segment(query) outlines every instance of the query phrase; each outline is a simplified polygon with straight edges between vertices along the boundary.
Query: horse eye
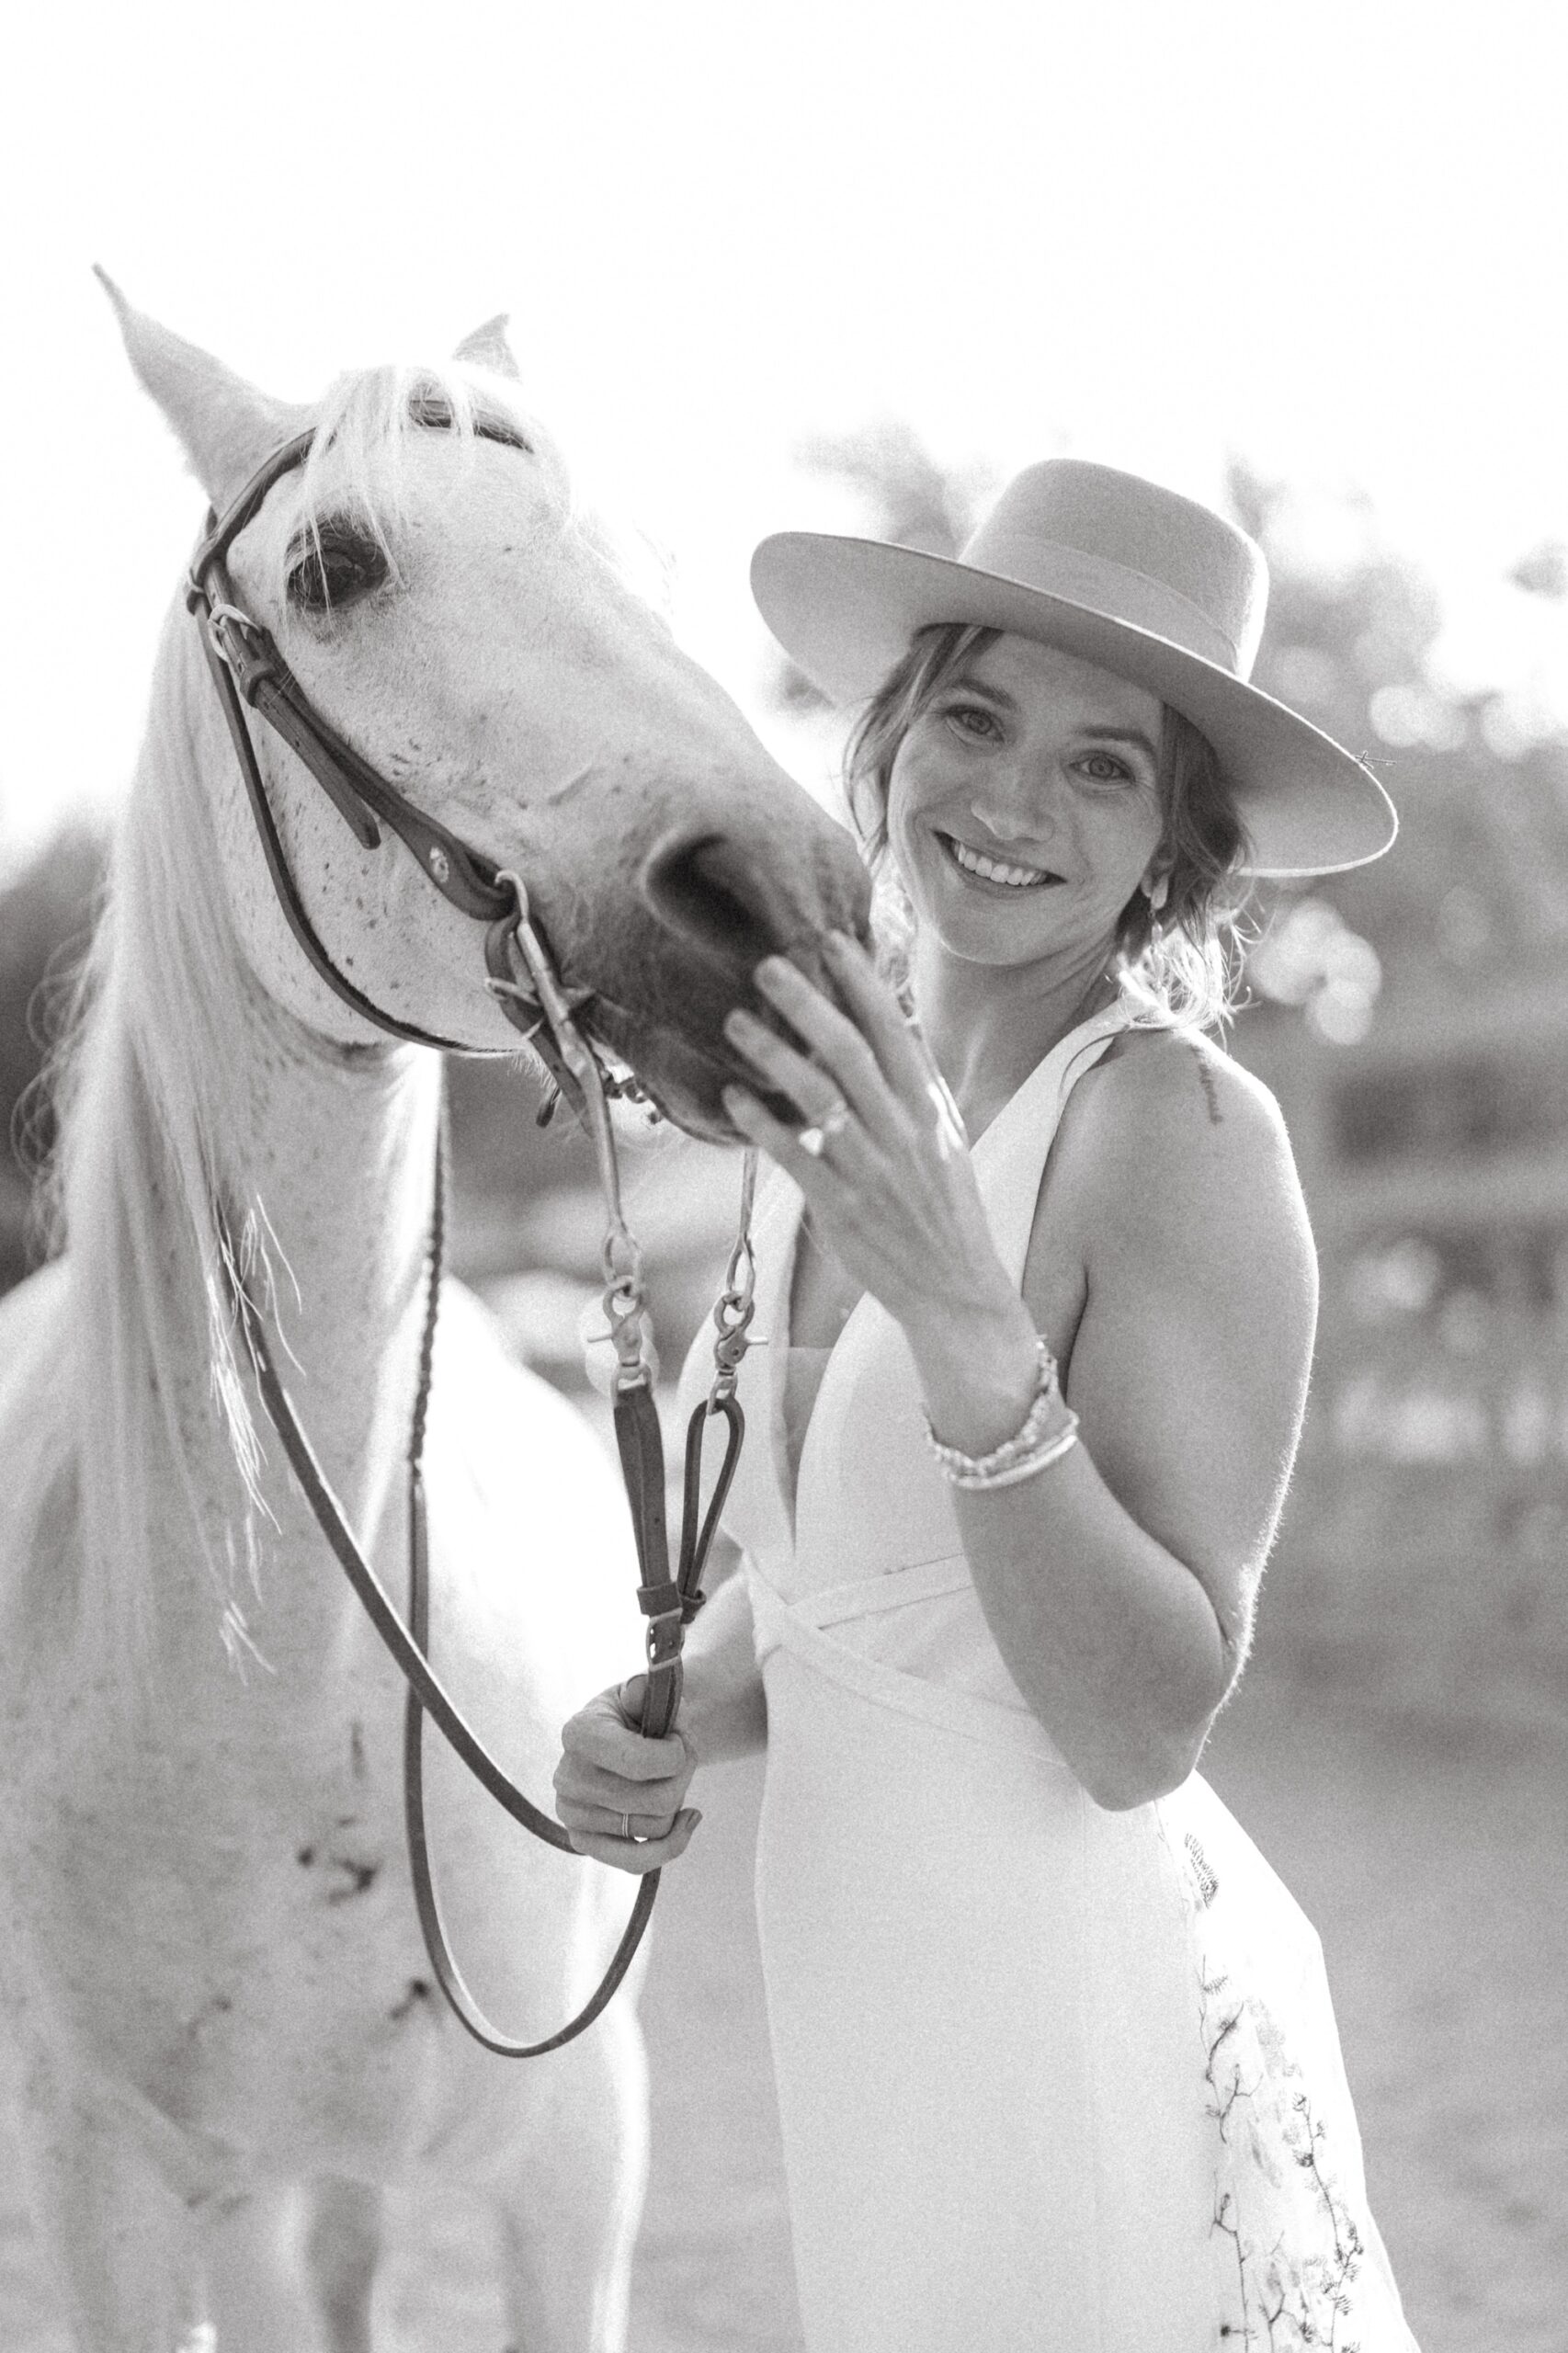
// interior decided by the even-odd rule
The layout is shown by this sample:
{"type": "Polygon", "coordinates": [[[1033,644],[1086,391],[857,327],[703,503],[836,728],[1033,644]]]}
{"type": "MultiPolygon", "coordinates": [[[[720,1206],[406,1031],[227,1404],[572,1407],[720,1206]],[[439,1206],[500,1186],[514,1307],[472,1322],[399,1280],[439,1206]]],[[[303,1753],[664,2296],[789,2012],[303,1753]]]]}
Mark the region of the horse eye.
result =
{"type": "Polygon", "coordinates": [[[409,415],[412,421],[420,427],[432,430],[451,430],[456,423],[451,406],[448,401],[432,392],[414,395],[409,402],[409,415]]]}
{"type": "Polygon", "coordinates": [[[382,549],[373,540],[353,528],[327,526],[298,550],[288,572],[287,591],[290,604],[305,612],[319,616],[358,600],[382,584],[388,575],[388,561],[382,549]]]}

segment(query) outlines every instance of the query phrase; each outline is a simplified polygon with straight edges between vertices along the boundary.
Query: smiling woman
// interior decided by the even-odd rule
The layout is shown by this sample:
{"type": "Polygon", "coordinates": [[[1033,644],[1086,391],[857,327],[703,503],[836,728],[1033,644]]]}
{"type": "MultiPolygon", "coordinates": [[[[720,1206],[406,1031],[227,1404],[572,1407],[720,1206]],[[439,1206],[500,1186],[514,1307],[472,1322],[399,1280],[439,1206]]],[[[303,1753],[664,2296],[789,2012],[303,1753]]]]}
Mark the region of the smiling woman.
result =
{"type": "MultiPolygon", "coordinates": [[[[699,1756],[767,1746],[757,1911],[805,2336],[813,2353],[947,2353],[957,2344],[1191,2352],[1357,2342],[1365,2353],[1411,2353],[1397,2293],[1366,2204],[1358,2135],[1313,1932],[1194,1768],[1241,1669],[1301,1420],[1316,1303],[1312,1239],[1278,1108],[1194,1026],[1221,1002],[1223,915],[1249,873],[1355,864],[1388,846],[1392,812],[1354,757],[1249,685],[1266,584],[1260,551],[1218,515],[1110,470],[1056,460],[1015,481],[959,563],[872,542],[788,534],[757,551],[753,585],[773,631],[819,687],[867,708],[849,756],[851,799],[905,911],[906,1011],[855,942],[829,943],[827,987],[773,956],[725,1027],[752,1079],[724,1095],[733,1120],[784,1172],[759,1209],[757,1317],[772,1346],[740,1379],[744,1410],[774,1440],[742,1464],[724,1518],[745,1567],[703,1616],[688,1664],[688,1725],[699,1756]]],[[[681,1851],[692,1751],[634,1735],[626,1694],[606,1694],[566,1726],[560,1811],[585,1852],[635,1871],[681,1851]]]]}
{"type": "MultiPolygon", "coordinates": [[[[1052,658],[1066,678],[1077,667],[1081,690],[1153,706],[1142,727],[1087,722],[1070,748],[1084,786],[1110,798],[1154,779],[1161,819],[1161,868],[1153,891],[1132,889],[1116,917],[1116,950],[1124,987],[1162,1017],[1186,1018],[1207,1028],[1226,1010],[1233,971],[1226,933],[1245,892],[1246,835],[1210,743],[1183,713],[1109,676],[1015,639],[1004,648],[998,630],[949,622],[926,627],[866,706],[850,736],[846,756],[846,791],[878,885],[883,933],[899,962],[907,955],[915,913],[897,859],[889,857],[889,801],[893,760],[905,736],[929,711],[947,721],[952,732],[999,752],[1018,722],[1019,704],[987,669],[1052,658]]],[[[1026,887],[1038,870],[1014,867],[1015,887],[1026,887]]],[[[974,852],[955,842],[953,855],[973,870],[974,852]]]]}

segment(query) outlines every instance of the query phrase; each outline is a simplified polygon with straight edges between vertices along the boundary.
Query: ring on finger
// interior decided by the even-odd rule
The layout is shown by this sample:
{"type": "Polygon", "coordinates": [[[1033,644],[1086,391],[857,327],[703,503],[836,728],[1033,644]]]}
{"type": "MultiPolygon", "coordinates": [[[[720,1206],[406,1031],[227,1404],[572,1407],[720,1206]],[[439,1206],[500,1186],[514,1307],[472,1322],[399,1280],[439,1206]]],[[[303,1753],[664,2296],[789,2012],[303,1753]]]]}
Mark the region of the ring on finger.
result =
{"type": "Polygon", "coordinates": [[[814,1123],[799,1132],[797,1139],[800,1148],[812,1158],[821,1158],[827,1143],[843,1131],[848,1124],[850,1117],[849,1107],[843,1097],[835,1097],[814,1123]]]}
{"type": "Polygon", "coordinates": [[[629,1813],[622,1813],[618,1830],[611,1834],[623,1842],[643,1845],[668,1835],[673,1824],[668,1817],[649,1816],[636,1817],[629,1813]],[[639,1817],[650,1825],[646,1830],[639,1832],[633,1824],[639,1817]]]}

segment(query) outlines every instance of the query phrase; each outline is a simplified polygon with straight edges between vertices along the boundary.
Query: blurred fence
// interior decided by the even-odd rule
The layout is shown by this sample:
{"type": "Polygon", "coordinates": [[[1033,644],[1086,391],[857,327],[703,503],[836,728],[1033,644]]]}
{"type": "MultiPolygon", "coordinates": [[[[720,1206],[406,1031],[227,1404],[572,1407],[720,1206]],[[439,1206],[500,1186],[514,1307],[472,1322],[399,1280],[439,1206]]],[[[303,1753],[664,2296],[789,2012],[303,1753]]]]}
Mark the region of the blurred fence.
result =
{"type": "Polygon", "coordinates": [[[1310,1414],[1282,1536],[1267,1581],[1259,1650],[1294,1674],[1329,1675],[1389,1704],[1455,1718],[1568,1725],[1568,973],[1532,988],[1502,987],[1456,1005],[1427,995],[1403,1009],[1392,1005],[1356,1046],[1335,1048],[1272,1008],[1242,1020],[1237,1051],[1279,1095],[1301,1165],[1324,1267],[1323,1309],[1310,1414]]]}

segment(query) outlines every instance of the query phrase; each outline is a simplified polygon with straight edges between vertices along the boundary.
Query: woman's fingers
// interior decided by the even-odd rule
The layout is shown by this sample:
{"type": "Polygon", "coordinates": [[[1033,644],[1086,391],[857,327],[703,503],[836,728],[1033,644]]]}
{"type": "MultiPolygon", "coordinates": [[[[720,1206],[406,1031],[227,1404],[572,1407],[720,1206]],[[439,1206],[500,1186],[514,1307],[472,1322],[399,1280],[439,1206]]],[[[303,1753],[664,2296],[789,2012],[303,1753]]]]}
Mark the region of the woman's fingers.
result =
{"type": "Polygon", "coordinates": [[[804,1119],[814,1117],[838,1096],[835,1081],[826,1071],[779,1037],[778,1033],[744,1008],[736,1006],[724,1018],[725,1037],[774,1089],[795,1102],[804,1119]]]}
{"type": "Polygon", "coordinates": [[[924,1040],[879,973],[866,949],[849,934],[832,933],[824,943],[824,955],[858,1029],[869,1044],[889,1084],[908,1102],[924,1097],[935,1068],[924,1040]]]}
{"type": "Polygon", "coordinates": [[[679,1813],[667,1835],[635,1844],[618,1836],[569,1826],[573,1847],[583,1855],[632,1875],[641,1876],[667,1864],[683,1853],[701,1818],[698,1811],[690,1809],[679,1813]]]}
{"type": "Polygon", "coordinates": [[[928,1118],[934,1122],[938,1154],[943,1159],[968,1149],[968,1139],[958,1107],[913,1016],[908,1016],[877,973],[869,957],[851,935],[835,933],[824,943],[824,954],[850,1007],[875,1051],[889,1085],[899,1095],[918,1123],[928,1118]]]}
{"type": "Polygon", "coordinates": [[[834,1098],[822,1097],[822,1072],[829,1074],[869,1136],[904,1149],[908,1133],[899,1116],[918,1130],[931,1124],[942,1157],[965,1146],[961,1120],[928,1051],[864,949],[848,935],[834,934],[824,943],[824,956],[843,1000],[842,1010],[782,958],[768,958],[756,969],[756,984],[812,1051],[810,1062],[742,1012],[731,1017],[730,1036],[773,1084],[798,1102],[809,1125],[819,1122],[834,1098]]]}
{"type": "MultiPolygon", "coordinates": [[[[852,1018],[832,1005],[791,966],[774,957],[757,968],[757,984],[811,1047],[816,1061],[809,1061],[742,1009],[732,1014],[725,1027],[730,1037],[774,1086],[800,1105],[803,1125],[842,1134],[843,1174],[857,1175],[857,1147],[868,1140],[903,1154],[914,1139],[926,1135],[942,1162],[962,1155],[969,1146],[960,1114],[927,1048],[858,943],[845,935],[831,935],[824,949],[852,1018]],[[855,1117],[846,1128],[834,1124],[837,1101],[846,1102],[855,1117]]],[[[801,1165],[768,1134],[760,1133],[732,1111],[737,1124],[802,1182],[801,1165]]]]}
{"type": "Polygon", "coordinates": [[[574,1832],[640,1842],[661,1840],[670,1835],[682,1810],[677,1806],[664,1812],[628,1810],[588,1804],[568,1804],[562,1809],[561,1817],[565,1826],[574,1832]]]}
{"type": "MultiPolygon", "coordinates": [[[[810,1051],[810,1057],[794,1056],[795,1068],[817,1077],[825,1072],[835,1091],[874,1134],[887,1128],[886,1082],[876,1053],[850,1018],[785,959],[771,956],[758,966],[755,978],[759,992],[781,1013],[810,1051]]],[[[776,1034],[758,1023],[764,1038],[772,1040],[776,1034]]],[[[801,1107],[809,1111],[817,1107],[808,1098],[801,1107]]],[[[750,1032],[744,1048],[750,1053],[750,1032]]]]}
{"type": "Polygon", "coordinates": [[[851,1126],[861,1139],[880,1134],[888,1129],[892,1108],[874,1062],[862,1043],[858,1050],[864,1064],[857,1081],[845,1075],[842,1060],[837,1070],[822,1060],[809,1058],[741,1007],[735,1009],[725,1018],[725,1036],[756,1071],[758,1084],[785,1097],[798,1108],[795,1129],[823,1126],[841,1133],[851,1126]]]}
{"type": "Polygon", "coordinates": [[[568,1749],[558,1763],[554,1781],[559,1812],[564,1802],[582,1808],[597,1808],[618,1817],[624,1812],[639,1812],[659,1816],[662,1828],[682,1804],[694,1766],[689,1758],[675,1774],[654,1780],[636,1779],[597,1764],[568,1749]]]}
{"type": "Polygon", "coordinates": [[[659,1740],[646,1739],[634,1727],[646,1688],[645,1677],[601,1693],[562,1728],[562,1753],[555,1772],[556,1813],[578,1851],[639,1873],[682,1851],[698,1817],[682,1805],[697,1760],[689,1743],[678,1731],[659,1740]]]}
{"type": "MultiPolygon", "coordinates": [[[[741,1134],[766,1153],[799,1184],[810,1201],[824,1172],[824,1160],[802,1148],[798,1131],[778,1120],[764,1103],[747,1090],[733,1084],[723,1086],[722,1096],[727,1113],[741,1134]]],[[[841,1139],[833,1147],[841,1149],[841,1139]]]]}
{"type": "Polygon", "coordinates": [[[575,1756],[608,1771],[636,1781],[665,1780],[691,1770],[697,1759],[688,1738],[679,1727],[659,1739],[647,1738],[635,1726],[646,1679],[640,1676],[626,1685],[615,1687],[597,1696],[562,1728],[562,1746],[568,1756],[575,1756]]]}

